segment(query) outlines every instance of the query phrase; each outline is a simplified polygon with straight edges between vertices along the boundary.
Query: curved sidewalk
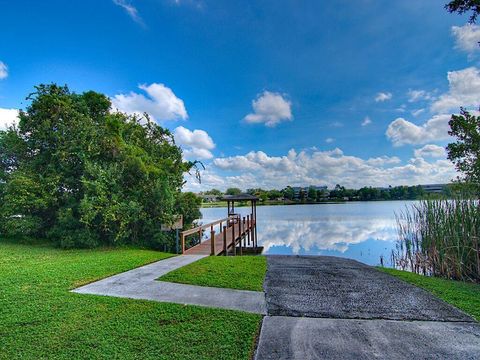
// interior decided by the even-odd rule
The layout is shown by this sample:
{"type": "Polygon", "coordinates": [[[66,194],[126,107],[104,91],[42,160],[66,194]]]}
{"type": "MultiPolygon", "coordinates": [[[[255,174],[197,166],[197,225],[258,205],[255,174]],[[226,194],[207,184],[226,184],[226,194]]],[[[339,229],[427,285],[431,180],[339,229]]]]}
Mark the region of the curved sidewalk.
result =
{"type": "Polygon", "coordinates": [[[266,314],[265,297],[263,292],[248,291],[180,284],[155,280],[169,272],[201,259],[206,255],[182,255],[169,258],[122,273],[106,278],[72,290],[73,293],[88,294],[141,299],[182,304],[194,305],[243,311],[253,313],[266,314]]]}

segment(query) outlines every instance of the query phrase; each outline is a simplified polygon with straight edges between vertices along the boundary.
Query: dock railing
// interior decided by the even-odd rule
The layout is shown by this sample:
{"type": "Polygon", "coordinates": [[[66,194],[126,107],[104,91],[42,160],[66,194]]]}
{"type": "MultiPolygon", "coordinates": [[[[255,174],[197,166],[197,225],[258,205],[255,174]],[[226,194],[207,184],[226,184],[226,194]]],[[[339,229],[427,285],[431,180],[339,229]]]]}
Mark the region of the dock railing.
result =
{"type": "Polygon", "coordinates": [[[204,247],[208,246],[205,242],[209,242],[210,248],[207,252],[211,255],[217,255],[223,252],[226,255],[230,247],[235,255],[238,243],[241,255],[243,248],[247,248],[247,239],[249,247],[252,240],[253,247],[257,248],[256,239],[256,223],[251,214],[243,218],[238,214],[233,214],[225,218],[184,231],[180,232],[181,248],[182,254],[188,253],[204,253],[208,250],[204,247]],[[192,246],[187,249],[186,238],[192,235],[198,235],[198,243],[192,246]],[[202,244],[203,236],[206,231],[209,236],[202,244]],[[215,229],[218,226],[217,234],[215,229]]]}
{"type": "Polygon", "coordinates": [[[181,242],[182,254],[185,253],[186,247],[185,240],[188,235],[198,234],[199,238],[199,242],[201,244],[204,230],[210,229],[212,231],[214,227],[218,225],[221,233],[222,229],[222,225],[224,224],[228,227],[230,227],[230,224],[235,221],[239,217],[236,215],[232,215],[225,218],[203,225],[181,232],[180,235],[181,242]]]}

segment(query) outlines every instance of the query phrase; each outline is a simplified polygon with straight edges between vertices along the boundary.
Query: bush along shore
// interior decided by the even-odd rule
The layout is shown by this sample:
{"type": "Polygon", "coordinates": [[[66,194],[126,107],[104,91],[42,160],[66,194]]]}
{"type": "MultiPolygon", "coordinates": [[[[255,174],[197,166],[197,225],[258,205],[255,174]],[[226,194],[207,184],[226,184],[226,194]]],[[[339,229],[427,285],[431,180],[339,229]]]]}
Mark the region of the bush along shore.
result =
{"type": "Polygon", "coordinates": [[[479,239],[480,233],[480,201],[472,199],[457,198],[450,200],[426,200],[408,207],[400,213],[396,215],[399,234],[399,239],[396,250],[392,254],[392,262],[398,268],[420,274],[429,275],[458,280],[480,282],[480,243],[479,239]]]}

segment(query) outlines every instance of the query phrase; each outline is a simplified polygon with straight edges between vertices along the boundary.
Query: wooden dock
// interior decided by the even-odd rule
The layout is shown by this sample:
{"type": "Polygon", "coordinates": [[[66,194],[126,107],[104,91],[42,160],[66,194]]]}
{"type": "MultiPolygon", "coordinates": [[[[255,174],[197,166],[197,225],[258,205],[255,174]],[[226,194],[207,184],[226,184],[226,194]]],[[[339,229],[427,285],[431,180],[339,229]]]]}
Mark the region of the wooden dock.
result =
{"type": "Polygon", "coordinates": [[[232,215],[226,218],[182,232],[180,234],[182,250],[182,254],[197,255],[243,255],[243,251],[258,250],[256,228],[256,221],[251,215],[242,218],[238,215],[232,215]],[[188,248],[188,236],[194,237],[199,242],[188,248]],[[204,233],[207,233],[208,238],[203,240],[204,233]]]}

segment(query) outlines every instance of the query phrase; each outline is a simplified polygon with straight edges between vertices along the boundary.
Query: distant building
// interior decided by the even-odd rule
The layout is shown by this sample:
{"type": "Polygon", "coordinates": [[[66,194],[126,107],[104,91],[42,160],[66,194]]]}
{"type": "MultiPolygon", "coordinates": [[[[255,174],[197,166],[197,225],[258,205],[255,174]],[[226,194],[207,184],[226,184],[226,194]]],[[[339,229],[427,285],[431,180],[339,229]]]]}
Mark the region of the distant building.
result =
{"type": "Polygon", "coordinates": [[[306,197],[308,193],[308,190],[311,188],[315,189],[318,192],[327,193],[328,191],[328,187],[326,186],[316,186],[310,185],[312,186],[304,187],[292,187],[292,188],[294,192],[294,199],[300,199],[302,194],[306,197]]]}
{"type": "Polygon", "coordinates": [[[447,184],[428,184],[424,185],[420,185],[423,190],[427,193],[443,193],[445,188],[446,188],[447,184]]]}
{"type": "Polygon", "coordinates": [[[204,202],[215,202],[219,201],[220,196],[214,195],[201,195],[202,198],[204,202]]]}
{"type": "MultiPolygon", "coordinates": [[[[320,191],[324,192],[328,191],[328,187],[326,186],[310,186],[309,188],[312,188],[316,190],[316,191],[320,191]]],[[[306,189],[308,190],[308,188],[306,189]]]]}
{"type": "Polygon", "coordinates": [[[292,189],[294,192],[294,199],[299,199],[303,190],[303,188],[301,187],[292,187],[292,189]]]}

